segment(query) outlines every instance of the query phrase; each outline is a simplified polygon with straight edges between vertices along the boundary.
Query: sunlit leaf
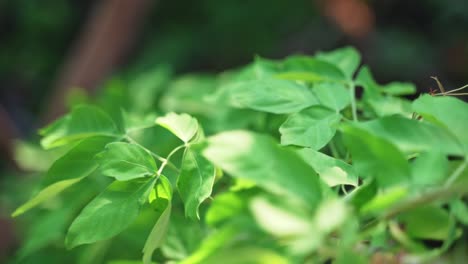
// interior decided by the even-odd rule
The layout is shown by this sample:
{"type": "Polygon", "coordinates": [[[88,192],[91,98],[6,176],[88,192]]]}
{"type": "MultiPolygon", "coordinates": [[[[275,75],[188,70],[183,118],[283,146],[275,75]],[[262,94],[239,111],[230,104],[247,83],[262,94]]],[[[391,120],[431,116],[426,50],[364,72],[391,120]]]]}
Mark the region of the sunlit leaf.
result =
{"type": "Polygon", "coordinates": [[[359,52],[355,48],[351,47],[342,48],[327,52],[320,52],[316,55],[318,59],[326,61],[335,65],[350,79],[352,78],[354,73],[359,65],[361,60],[359,52]]]}
{"type": "Polygon", "coordinates": [[[260,186],[275,193],[287,194],[293,197],[299,198],[306,202],[309,206],[314,207],[320,201],[321,191],[319,177],[313,169],[301,158],[295,153],[289,150],[279,147],[275,141],[267,136],[241,131],[233,131],[231,132],[225,132],[208,138],[208,146],[204,149],[203,154],[207,159],[234,177],[245,178],[254,182],[260,186]]]}
{"type": "Polygon", "coordinates": [[[162,126],[167,129],[184,142],[186,143],[190,141],[194,137],[198,130],[198,123],[196,119],[187,114],[182,114],[170,113],[165,116],[156,118],[156,123],[162,126]]]}
{"type": "Polygon", "coordinates": [[[312,149],[304,148],[297,151],[298,154],[320,175],[321,179],[325,182],[331,187],[344,184],[348,185],[357,186],[358,182],[358,177],[352,166],[348,164],[341,160],[334,158],[312,149]]]}

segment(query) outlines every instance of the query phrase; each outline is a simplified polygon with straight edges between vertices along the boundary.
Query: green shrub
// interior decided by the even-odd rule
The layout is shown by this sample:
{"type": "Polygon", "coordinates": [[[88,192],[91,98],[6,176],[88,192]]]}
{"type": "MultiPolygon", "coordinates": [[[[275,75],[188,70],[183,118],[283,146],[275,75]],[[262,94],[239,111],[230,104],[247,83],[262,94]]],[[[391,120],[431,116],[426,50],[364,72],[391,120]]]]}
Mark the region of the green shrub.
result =
{"type": "Polygon", "coordinates": [[[85,252],[76,256],[82,262],[139,263],[138,248],[143,251],[143,263],[174,261],[180,263],[320,263],[330,261],[334,263],[363,263],[383,257],[411,261],[427,261],[463,245],[463,238],[468,222],[468,208],[464,200],[468,191],[468,104],[446,93],[438,95],[423,94],[413,102],[402,97],[415,94],[415,87],[408,83],[377,84],[366,66],[360,67],[360,56],[354,48],[343,48],[335,51],[319,53],[312,57],[292,56],[280,61],[257,58],[248,66],[217,75],[188,75],[169,82],[169,71],[162,69],[142,74],[126,85],[112,81],[94,103],[75,105],[68,114],[40,131],[44,149],[59,149],[63,153],[44,174],[40,191],[13,213],[14,217],[38,206],[42,212],[19,254],[26,257],[56,241],[69,249],[77,247],[85,252]],[[46,235],[40,233],[41,229],[58,229],[46,235]]]}

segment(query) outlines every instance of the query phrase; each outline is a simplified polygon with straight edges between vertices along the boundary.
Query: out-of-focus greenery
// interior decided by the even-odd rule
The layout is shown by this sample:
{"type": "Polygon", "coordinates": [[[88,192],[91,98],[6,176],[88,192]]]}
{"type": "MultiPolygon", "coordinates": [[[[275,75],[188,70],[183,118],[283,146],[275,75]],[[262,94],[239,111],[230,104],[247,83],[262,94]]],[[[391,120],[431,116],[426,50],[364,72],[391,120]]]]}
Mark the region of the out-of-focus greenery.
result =
{"type": "Polygon", "coordinates": [[[223,72],[219,75],[193,74],[172,78],[172,72],[164,66],[141,72],[128,79],[123,77],[110,80],[96,98],[78,97],[70,113],[41,130],[43,150],[27,145],[19,146],[23,154],[18,161],[41,174],[42,181],[32,190],[31,184],[11,186],[5,197],[12,206],[25,199],[24,193],[32,191],[35,195],[13,212],[24,236],[23,242],[10,261],[14,263],[115,263],[139,263],[143,252],[143,263],[216,263],[232,259],[232,263],[331,263],[379,263],[378,258],[422,262],[433,260],[454,263],[466,257],[463,252],[468,208],[466,204],[467,156],[468,139],[465,132],[468,104],[447,94],[435,96],[426,94],[413,101],[401,97],[417,93],[412,83],[394,82],[384,85],[376,83],[368,66],[361,66],[360,55],[355,49],[349,47],[331,52],[322,52],[313,56],[291,56],[281,60],[268,60],[260,57],[243,67],[223,72]],[[355,95],[355,87],[362,87],[363,93],[359,100],[355,95]],[[40,156],[47,165],[30,162],[40,156]]]}
{"type": "MultiPolygon", "coordinates": [[[[209,134],[227,128],[247,127],[257,130],[268,122],[272,134],[278,136],[277,126],[284,121],[281,117],[262,120],[263,116],[248,110],[242,110],[247,119],[237,117],[227,110],[222,117],[212,113],[215,106],[201,100],[205,94],[209,94],[224,80],[222,75],[215,80],[211,75],[190,74],[168,82],[176,74],[195,71],[218,71],[250,62],[255,55],[277,58],[294,53],[312,54],[316,49],[329,49],[352,42],[363,52],[365,62],[370,65],[379,80],[411,80],[420,85],[419,89],[427,91],[430,75],[438,75],[450,88],[459,86],[468,80],[468,35],[465,28],[468,23],[468,7],[464,0],[431,1],[367,1],[376,14],[376,30],[364,40],[354,40],[344,35],[333,23],[322,16],[315,2],[302,0],[294,1],[241,1],[235,0],[217,1],[213,0],[191,1],[160,1],[152,7],[141,35],[128,59],[113,77],[102,85],[103,89],[95,99],[74,96],[71,103],[94,101],[109,113],[116,113],[117,108],[130,106],[143,113],[158,103],[164,111],[188,112],[197,117],[209,134]],[[171,91],[170,96],[159,97],[166,91],[171,91]],[[219,119],[214,122],[206,122],[214,116],[219,119]],[[193,93],[193,86],[202,92],[193,93]],[[141,92],[130,94],[128,89],[141,92]]],[[[20,110],[29,112],[29,119],[14,114],[16,122],[33,124],[45,96],[50,92],[53,82],[66,54],[79,31],[93,1],[72,1],[48,0],[44,1],[6,0],[0,2],[0,102],[13,112],[20,110]]],[[[21,218],[15,222],[21,242],[21,251],[15,253],[27,255],[42,245],[47,245],[46,249],[25,259],[23,263],[36,263],[39,259],[45,263],[59,262],[67,258],[84,263],[101,258],[98,254],[108,247],[120,258],[131,258],[140,252],[142,245],[141,237],[148,233],[148,223],[154,220],[143,214],[136,224],[116,238],[126,243],[99,243],[89,247],[78,248],[68,252],[63,250],[63,238],[69,224],[88,197],[98,193],[109,182],[91,177],[89,181],[83,181],[43,208],[21,218]],[[70,210],[58,211],[56,215],[49,215],[56,208],[63,208],[64,201],[70,201],[70,210]],[[24,240],[25,237],[36,237],[40,240],[24,240]]],[[[26,177],[4,172],[1,176],[1,205],[8,213],[28,198],[38,182],[36,174],[26,177]]],[[[25,168],[41,172],[56,158],[64,153],[46,153],[36,147],[22,146],[17,156],[25,168]]],[[[139,136],[146,145],[167,153],[173,144],[168,133],[158,130],[139,136]],[[151,139],[156,136],[161,137],[157,144],[151,139]]],[[[193,243],[207,231],[197,224],[190,224],[183,233],[184,249],[191,253],[199,244],[193,243]]],[[[31,124],[23,127],[25,134],[35,133],[31,124]]],[[[180,214],[173,221],[184,221],[180,214]]],[[[173,247],[179,246],[180,241],[173,241],[173,247]]],[[[113,252],[104,257],[111,259],[113,252]]]]}

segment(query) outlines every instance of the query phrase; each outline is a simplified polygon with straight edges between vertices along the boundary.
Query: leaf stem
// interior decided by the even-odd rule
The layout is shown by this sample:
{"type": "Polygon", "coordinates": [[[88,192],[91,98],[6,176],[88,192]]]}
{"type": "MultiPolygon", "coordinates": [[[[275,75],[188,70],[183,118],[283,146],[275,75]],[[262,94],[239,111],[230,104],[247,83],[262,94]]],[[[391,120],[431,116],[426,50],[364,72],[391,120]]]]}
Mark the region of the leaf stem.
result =
{"type": "Polygon", "coordinates": [[[457,179],[462,173],[467,166],[468,165],[468,161],[466,160],[464,160],[464,162],[460,164],[454,172],[450,175],[448,179],[445,183],[444,186],[445,188],[449,188],[457,179]]]}
{"type": "MultiPolygon", "coordinates": [[[[172,169],[177,172],[180,172],[180,170],[172,163],[167,159],[169,158],[165,158],[161,156],[160,156],[142,145],[129,136],[127,135],[126,134],[125,139],[131,143],[139,146],[143,148],[148,151],[151,155],[162,163],[161,166],[162,167],[164,163],[164,166],[167,166],[166,165],[172,169]]],[[[157,172],[158,176],[160,175],[159,171],[158,173],[157,172]]],[[[161,170],[161,169],[162,168],[158,169],[161,170]]],[[[169,155],[171,155],[170,153],[169,155]]]]}
{"type": "Polygon", "coordinates": [[[185,144],[181,145],[180,145],[171,151],[168,155],[164,160],[161,165],[157,173],[158,175],[162,175],[161,174],[167,164],[169,167],[173,167],[172,166],[177,169],[177,172],[180,172],[180,170],[174,165],[170,162],[170,158],[179,150],[188,146],[185,144]]]}
{"type": "Polygon", "coordinates": [[[348,84],[350,92],[351,104],[352,113],[353,121],[356,122],[358,121],[357,114],[356,100],[355,91],[355,85],[353,81],[349,81],[348,84]]]}

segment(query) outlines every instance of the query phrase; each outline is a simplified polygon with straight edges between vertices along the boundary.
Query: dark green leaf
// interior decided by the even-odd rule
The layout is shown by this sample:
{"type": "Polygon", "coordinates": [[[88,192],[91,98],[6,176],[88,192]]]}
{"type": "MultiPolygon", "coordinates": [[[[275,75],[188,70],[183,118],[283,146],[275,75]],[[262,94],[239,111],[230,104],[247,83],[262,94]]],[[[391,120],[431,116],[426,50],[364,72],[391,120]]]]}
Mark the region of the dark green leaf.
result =
{"type": "Polygon", "coordinates": [[[128,180],[155,175],[157,171],[156,163],[150,153],[146,150],[138,145],[121,142],[115,142],[107,145],[104,151],[98,154],[96,157],[100,165],[100,170],[103,175],[113,177],[120,181],[128,180]]]}
{"type": "Polygon", "coordinates": [[[68,114],[40,131],[40,132],[44,137],[41,141],[42,146],[47,149],[68,144],[81,139],[94,136],[106,136],[117,137],[121,134],[112,120],[105,112],[96,107],[82,105],[74,108],[70,114],[68,114]]]}
{"type": "Polygon", "coordinates": [[[123,182],[115,181],[110,185],[99,195],[87,205],[73,222],[70,227],[66,239],[66,244],[69,249],[82,244],[86,244],[110,238],[116,235],[128,227],[139,214],[141,206],[148,200],[148,196],[156,181],[156,177],[148,179],[137,179],[123,182]]]}
{"type": "Polygon", "coordinates": [[[213,185],[215,178],[215,169],[213,165],[197,152],[188,147],[184,154],[181,171],[177,182],[177,186],[185,208],[185,215],[193,219],[199,219],[198,209],[200,204],[211,195],[213,185]]]}
{"type": "Polygon", "coordinates": [[[222,133],[209,138],[208,145],[203,151],[203,155],[210,161],[233,176],[250,180],[267,189],[273,192],[280,193],[285,193],[293,197],[299,198],[306,202],[312,208],[317,205],[321,197],[321,190],[319,178],[315,171],[308,165],[295,153],[289,150],[279,147],[275,141],[267,136],[241,131],[231,131],[222,133]]]}
{"type": "Polygon", "coordinates": [[[375,177],[380,187],[385,187],[397,184],[407,183],[410,178],[410,166],[402,152],[397,147],[386,140],[370,133],[355,124],[346,124],[341,127],[341,131],[343,132],[345,145],[349,148],[353,162],[353,166],[361,176],[366,178],[371,177],[375,177]]]}
{"type": "Polygon", "coordinates": [[[15,210],[12,215],[14,217],[18,216],[40,204],[54,197],[58,194],[81,180],[84,177],[79,177],[81,178],[76,178],[60,181],[52,184],[48,186],[43,189],[30,200],[15,210]]]}
{"type": "Polygon", "coordinates": [[[450,220],[450,216],[448,212],[443,209],[436,206],[428,205],[422,207],[414,208],[410,211],[403,213],[398,217],[400,221],[404,224],[405,230],[410,237],[421,239],[444,240],[449,236],[450,229],[452,224],[450,220]]]}
{"type": "Polygon", "coordinates": [[[322,148],[332,139],[336,132],[336,128],[340,120],[341,116],[336,112],[320,106],[315,106],[303,110],[290,116],[281,126],[279,130],[281,134],[281,145],[294,145],[313,148],[317,150],[322,148]]]}
{"type": "Polygon", "coordinates": [[[355,208],[359,210],[361,207],[373,199],[377,193],[378,185],[377,187],[376,180],[372,179],[367,181],[363,184],[352,191],[350,195],[346,196],[345,199],[349,201],[355,208]]]}
{"type": "Polygon", "coordinates": [[[80,142],[70,150],[63,156],[54,162],[45,177],[42,183],[42,186],[48,186],[54,183],[64,180],[80,178],[88,175],[97,168],[97,164],[94,159],[94,156],[98,153],[103,150],[106,145],[114,140],[116,138],[99,136],[85,139],[80,142]]]}
{"type": "Polygon", "coordinates": [[[14,217],[22,214],[40,204],[56,196],[69,187],[78,182],[87,176],[97,168],[97,164],[93,159],[94,155],[103,149],[106,144],[114,139],[110,137],[91,137],[81,141],[63,156],[53,163],[42,183],[43,189],[27,202],[14,211],[13,215],[14,217]]]}

